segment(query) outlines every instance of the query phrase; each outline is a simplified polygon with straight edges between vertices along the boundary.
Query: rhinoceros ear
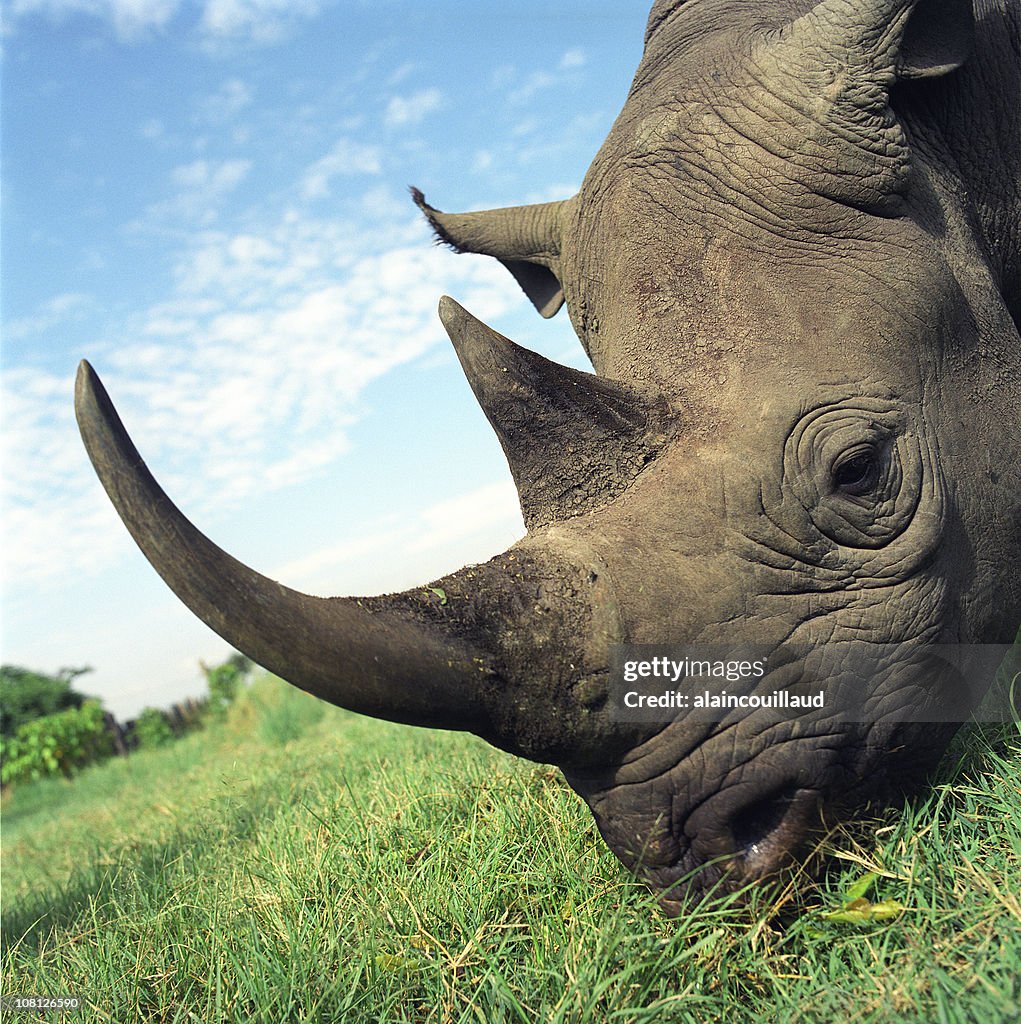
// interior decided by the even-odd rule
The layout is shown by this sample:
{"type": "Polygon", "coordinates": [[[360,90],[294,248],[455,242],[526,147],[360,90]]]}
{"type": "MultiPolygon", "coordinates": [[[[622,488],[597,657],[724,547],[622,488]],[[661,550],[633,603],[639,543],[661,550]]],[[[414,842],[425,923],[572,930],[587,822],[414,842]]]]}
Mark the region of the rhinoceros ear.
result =
{"type": "Polygon", "coordinates": [[[777,85],[789,107],[805,116],[792,132],[781,116],[772,143],[789,153],[788,167],[797,169],[810,188],[834,199],[879,215],[896,215],[909,182],[910,151],[906,135],[891,104],[891,90],[897,80],[931,77],[947,73],[963,63],[969,51],[973,29],[970,0],[824,0],[777,32],[764,33],[754,55],[762,75],[777,85]]]}
{"type": "Polygon", "coordinates": [[[429,221],[439,239],[459,252],[479,253],[495,257],[509,270],[540,314],[547,319],[554,316],[564,302],[558,267],[560,252],[560,213],[565,203],[557,202],[457,214],[444,213],[429,205],[420,189],[411,188],[412,197],[429,221]]]}
{"type": "Polygon", "coordinates": [[[961,66],[971,53],[974,40],[974,17],[972,0],[920,0],[913,7],[901,40],[896,70],[898,77],[906,79],[932,77],[945,74],[961,66]]]}
{"type": "Polygon", "coordinates": [[[665,419],[657,405],[625,385],[565,367],[517,345],[482,323],[449,297],[442,298],[438,310],[473,390],[501,443],[515,481],[526,526],[531,529],[602,507],[630,483],[666,441],[665,419]]]}
{"type": "Polygon", "coordinates": [[[816,58],[820,53],[853,76],[851,81],[866,79],[879,83],[891,72],[898,78],[906,79],[939,76],[956,69],[967,59],[973,45],[974,19],[971,0],[860,0],[852,4],[844,0],[824,0],[793,23],[783,34],[816,58]]]}

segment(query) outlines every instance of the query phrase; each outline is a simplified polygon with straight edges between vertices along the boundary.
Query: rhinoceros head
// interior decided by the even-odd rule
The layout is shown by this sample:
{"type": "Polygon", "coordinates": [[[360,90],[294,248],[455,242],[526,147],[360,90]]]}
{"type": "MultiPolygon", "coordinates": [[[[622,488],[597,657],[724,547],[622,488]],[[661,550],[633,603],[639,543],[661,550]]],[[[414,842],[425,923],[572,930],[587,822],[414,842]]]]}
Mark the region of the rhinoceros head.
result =
{"type": "MultiPolygon", "coordinates": [[[[219,551],[175,509],[143,466],[95,375],[83,365],[77,401],[82,434],[101,479],[143,551],[182,599],[227,640],[274,672],[327,700],[360,712],[414,724],[469,730],[514,753],[557,764],[590,806],[610,848],[658,888],[761,877],[785,865],[829,809],[886,795],[932,767],[953,729],[896,712],[945,699],[947,679],[876,660],[858,716],[746,714],[702,721],[675,710],[655,721],[626,721],[614,710],[610,681],[615,645],[751,643],[776,652],[855,643],[915,651],[937,643],[1004,642],[1021,619],[1021,451],[1021,341],[1011,315],[1008,259],[993,237],[1010,213],[968,194],[944,110],[977,34],[968,4],[893,0],[777,5],[722,0],[660,1],[650,16],[645,53],[626,104],[577,196],[559,203],[465,214],[442,213],[414,194],[439,236],[456,249],[499,258],[545,317],[565,303],[596,374],[566,369],[510,342],[445,298],[439,311],[475,393],[501,440],[519,492],[528,535],[504,555],[407,594],[359,600],[311,598],[271,582],[219,551]]],[[[800,662],[787,655],[764,686],[797,685],[800,662]]]]}

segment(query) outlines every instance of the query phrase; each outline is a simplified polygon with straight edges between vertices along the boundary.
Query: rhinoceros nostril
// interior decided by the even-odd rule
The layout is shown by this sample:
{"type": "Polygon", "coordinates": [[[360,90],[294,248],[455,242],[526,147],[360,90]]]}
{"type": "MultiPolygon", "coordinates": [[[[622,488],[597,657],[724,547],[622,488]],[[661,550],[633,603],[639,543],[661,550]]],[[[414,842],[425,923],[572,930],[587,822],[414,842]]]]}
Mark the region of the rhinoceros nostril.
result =
{"type": "Polygon", "coordinates": [[[759,877],[773,872],[784,866],[802,842],[818,809],[818,792],[787,785],[741,809],[731,820],[731,831],[737,861],[746,877],[759,877]]]}
{"type": "Polygon", "coordinates": [[[735,850],[740,856],[752,853],[772,836],[783,824],[792,804],[797,791],[795,787],[788,786],[741,809],[731,820],[731,829],[735,850]]]}

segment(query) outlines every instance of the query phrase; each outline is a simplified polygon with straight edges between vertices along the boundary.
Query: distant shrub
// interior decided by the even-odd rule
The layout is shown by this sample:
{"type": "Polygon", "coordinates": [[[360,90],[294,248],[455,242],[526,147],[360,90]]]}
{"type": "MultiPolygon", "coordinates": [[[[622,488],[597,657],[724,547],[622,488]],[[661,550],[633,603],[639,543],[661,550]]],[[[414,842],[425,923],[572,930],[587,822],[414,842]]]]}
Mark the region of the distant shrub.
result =
{"type": "Polygon", "coordinates": [[[5,785],[59,775],[69,777],[80,768],[113,755],[113,745],[99,701],[87,700],[81,706],[38,718],[21,725],[13,737],[2,739],[0,779],[5,785]]]}
{"type": "Polygon", "coordinates": [[[3,665],[0,669],[0,734],[5,738],[12,738],[21,726],[36,719],[54,714],[70,708],[79,708],[86,701],[86,696],[73,690],[71,684],[76,678],[90,671],[87,667],[61,669],[54,677],[14,665],[3,665]]]}
{"type": "Polygon", "coordinates": [[[172,741],[176,737],[165,712],[155,708],[145,708],[139,715],[134,724],[133,734],[138,747],[142,749],[162,746],[172,741]]]}
{"type": "Polygon", "coordinates": [[[246,656],[236,652],[220,665],[210,666],[200,663],[202,669],[206,677],[209,690],[208,708],[210,712],[216,715],[222,715],[235,700],[243,682],[254,665],[246,656]]]}

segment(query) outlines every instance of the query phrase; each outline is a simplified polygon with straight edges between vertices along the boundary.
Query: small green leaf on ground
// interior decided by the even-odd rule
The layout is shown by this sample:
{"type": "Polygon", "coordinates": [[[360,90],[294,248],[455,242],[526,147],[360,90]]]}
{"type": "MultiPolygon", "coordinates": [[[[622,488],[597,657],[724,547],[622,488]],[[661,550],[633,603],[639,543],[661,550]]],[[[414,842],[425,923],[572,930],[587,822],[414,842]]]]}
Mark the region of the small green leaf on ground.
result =
{"type": "Polygon", "coordinates": [[[879,877],[876,872],[870,871],[863,875],[848,888],[845,897],[845,906],[848,904],[863,898],[876,880],[879,877]]]}
{"type": "Polygon", "coordinates": [[[839,923],[858,924],[865,924],[876,923],[891,920],[899,916],[908,908],[898,900],[886,900],[874,903],[863,897],[859,897],[844,904],[841,909],[822,913],[821,917],[826,920],[839,923]]]}
{"type": "Polygon", "coordinates": [[[866,924],[886,921],[896,918],[907,909],[904,904],[896,900],[870,901],[865,895],[880,877],[876,872],[868,871],[847,888],[842,906],[838,909],[821,913],[822,919],[839,923],[856,924],[866,924]]]}

